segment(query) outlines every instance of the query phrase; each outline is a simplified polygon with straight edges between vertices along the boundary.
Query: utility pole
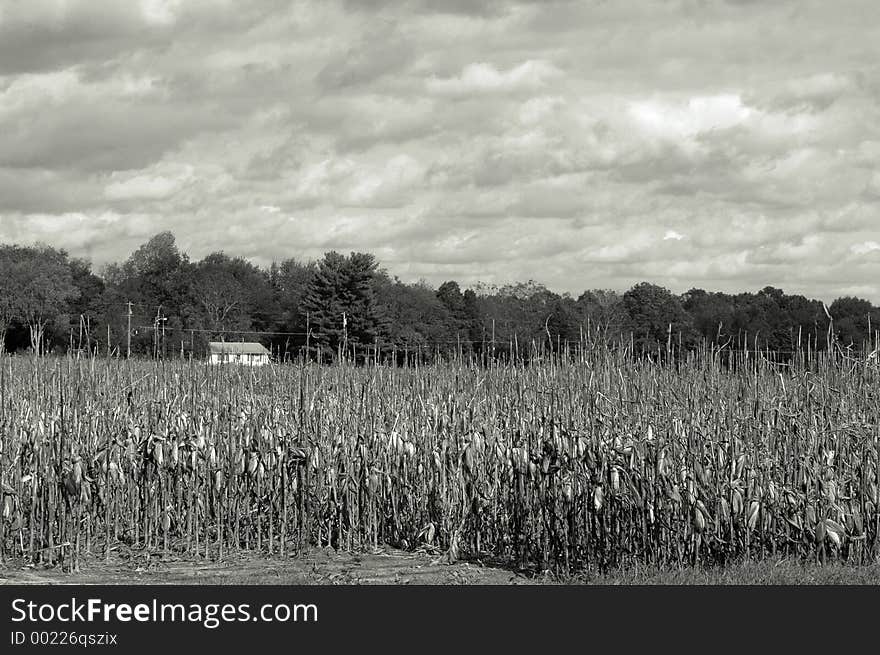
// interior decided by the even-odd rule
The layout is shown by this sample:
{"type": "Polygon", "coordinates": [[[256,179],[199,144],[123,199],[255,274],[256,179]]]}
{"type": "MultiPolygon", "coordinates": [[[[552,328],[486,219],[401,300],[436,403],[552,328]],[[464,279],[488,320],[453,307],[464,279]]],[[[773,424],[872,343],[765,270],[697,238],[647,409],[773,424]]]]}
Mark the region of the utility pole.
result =
{"type": "Polygon", "coordinates": [[[161,320],[161,304],[157,309],[157,314],[155,319],[154,328],[154,350],[155,358],[158,359],[159,357],[159,328],[161,320]]]}
{"type": "Polygon", "coordinates": [[[306,331],[306,358],[309,362],[310,360],[310,314],[311,313],[307,312],[306,325],[307,330],[306,331]]]}
{"type": "Polygon", "coordinates": [[[492,360],[494,363],[495,349],[495,320],[493,316],[492,320],[491,343],[491,348],[492,360]]]}
{"type": "Polygon", "coordinates": [[[127,359],[130,358],[131,352],[131,328],[132,306],[132,302],[127,302],[127,359]]]}
{"type": "Polygon", "coordinates": [[[346,353],[347,345],[347,319],[346,314],[344,311],[342,314],[343,338],[343,346],[342,351],[343,357],[346,353]]]}

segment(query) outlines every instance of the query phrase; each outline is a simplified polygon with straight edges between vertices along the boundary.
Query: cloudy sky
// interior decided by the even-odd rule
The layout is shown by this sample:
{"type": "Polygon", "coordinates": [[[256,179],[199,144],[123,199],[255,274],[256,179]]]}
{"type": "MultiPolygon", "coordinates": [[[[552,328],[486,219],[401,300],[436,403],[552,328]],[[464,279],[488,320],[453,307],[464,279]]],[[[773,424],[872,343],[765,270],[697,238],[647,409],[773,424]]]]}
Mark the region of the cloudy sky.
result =
{"type": "Polygon", "coordinates": [[[852,293],[880,302],[880,4],[873,0],[606,0],[450,0],[293,2],[278,0],[0,0],[0,241],[47,242],[101,264],[123,258],[155,232],[170,228],[193,259],[220,249],[264,263],[291,256],[310,260],[331,249],[372,251],[389,271],[405,280],[502,282],[534,278],[561,292],[600,287],[623,289],[646,279],[674,289],[756,290],[768,284],[826,299],[852,293]]]}

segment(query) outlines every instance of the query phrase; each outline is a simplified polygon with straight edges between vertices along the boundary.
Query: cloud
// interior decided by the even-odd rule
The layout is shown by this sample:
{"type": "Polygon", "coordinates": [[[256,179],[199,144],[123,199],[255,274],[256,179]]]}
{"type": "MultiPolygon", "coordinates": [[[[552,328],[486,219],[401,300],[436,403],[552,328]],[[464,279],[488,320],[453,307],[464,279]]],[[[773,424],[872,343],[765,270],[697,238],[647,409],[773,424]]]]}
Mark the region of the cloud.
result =
{"type": "Polygon", "coordinates": [[[344,197],[347,204],[358,206],[381,207],[401,207],[410,203],[411,199],[410,191],[420,183],[424,175],[424,167],[410,155],[398,154],[380,165],[371,167],[365,166],[360,167],[350,181],[344,197]]]}
{"type": "Polygon", "coordinates": [[[352,87],[361,86],[374,82],[382,77],[403,69],[409,65],[415,51],[414,46],[397,32],[393,24],[384,24],[374,32],[364,35],[358,44],[333,56],[321,69],[316,78],[317,84],[323,89],[329,91],[339,91],[352,87]]]}
{"type": "MultiPolygon", "coordinates": [[[[770,108],[780,110],[790,110],[805,109],[816,112],[825,111],[840,98],[856,89],[856,83],[849,74],[842,73],[828,72],[813,74],[808,76],[794,78],[783,83],[779,92],[764,101],[770,108]]],[[[755,99],[761,103],[760,98],[755,99]]]]}
{"type": "Polygon", "coordinates": [[[492,64],[480,62],[467,65],[458,76],[444,79],[432,78],[427,81],[427,88],[429,92],[437,94],[462,95],[485,93],[500,93],[540,89],[551,79],[560,76],[561,72],[550,62],[539,60],[529,60],[507,71],[500,71],[492,64]]]}
{"type": "Polygon", "coordinates": [[[175,23],[181,8],[182,0],[141,0],[140,5],[141,13],[145,21],[149,24],[169,25],[175,23]]]}
{"type": "Polygon", "coordinates": [[[130,48],[129,38],[138,42],[152,44],[162,42],[165,36],[162,25],[151,23],[136,2],[121,3],[110,0],[73,0],[62,2],[55,0],[29,0],[25,2],[4,3],[0,17],[0,74],[49,71],[65,68],[75,61],[98,61],[116,57],[130,48]]]}
{"type": "Polygon", "coordinates": [[[210,100],[203,99],[186,107],[169,102],[148,77],[129,73],[112,77],[97,83],[86,83],[77,72],[65,71],[42,75],[27,75],[16,77],[0,96],[0,121],[4,129],[4,146],[0,151],[0,166],[27,168],[99,170],[127,170],[148,166],[185,139],[203,131],[214,131],[235,125],[231,111],[211,111],[210,100]]]}
{"type": "Polygon", "coordinates": [[[65,172],[42,169],[24,169],[0,168],[0,223],[5,213],[59,213],[98,208],[103,206],[102,185],[98,181],[75,172],[65,172]]]}
{"type": "Polygon", "coordinates": [[[104,195],[111,200],[156,200],[169,198],[179,191],[192,175],[192,167],[183,166],[179,171],[166,174],[123,176],[115,173],[110,176],[110,181],[105,188],[104,195]]]}
{"type": "Polygon", "coordinates": [[[880,10],[872,0],[852,0],[846,12],[826,2],[594,2],[503,0],[489,2],[254,0],[33,1],[0,4],[0,241],[52,242],[102,263],[122,258],[158,230],[171,229],[194,258],[218,248],[265,264],[286,257],[315,258],[328,249],[374,251],[391,272],[407,279],[507,282],[533,278],[563,292],[595,287],[620,288],[647,278],[681,292],[694,286],[735,291],[773,285],[825,299],[856,291],[880,302],[877,225],[880,143],[880,41],[873,32],[880,10]]]}
{"type": "Polygon", "coordinates": [[[850,247],[851,252],[859,256],[878,251],[880,251],[880,244],[876,241],[865,241],[865,242],[854,244],[850,247]]]}
{"type": "Polygon", "coordinates": [[[637,128],[641,129],[648,136],[663,139],[681,139],[717,129],[725,129],[742,123],[748,119],[752,112],[748,107],[743,105],[741,98],[735,94],[721,94],[712,96],[694,96],[681,103],[675,103],[653,100],[634,101],[630,104],[629,111],[637,128]]]}

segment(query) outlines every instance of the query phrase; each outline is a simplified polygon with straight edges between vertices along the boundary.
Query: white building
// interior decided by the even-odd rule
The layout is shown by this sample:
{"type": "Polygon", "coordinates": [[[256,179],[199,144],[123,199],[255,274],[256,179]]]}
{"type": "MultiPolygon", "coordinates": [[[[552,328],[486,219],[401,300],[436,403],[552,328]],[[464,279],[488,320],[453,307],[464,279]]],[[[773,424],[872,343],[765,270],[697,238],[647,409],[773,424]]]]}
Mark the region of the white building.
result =
{"type": "Polygon", "coordinates": [[[208,346],[209,360],[210,364],[239,364],[253,366],[261,366],[269,363],[270,353],[262,344],[251,342],[210,342],[208,346]]]}

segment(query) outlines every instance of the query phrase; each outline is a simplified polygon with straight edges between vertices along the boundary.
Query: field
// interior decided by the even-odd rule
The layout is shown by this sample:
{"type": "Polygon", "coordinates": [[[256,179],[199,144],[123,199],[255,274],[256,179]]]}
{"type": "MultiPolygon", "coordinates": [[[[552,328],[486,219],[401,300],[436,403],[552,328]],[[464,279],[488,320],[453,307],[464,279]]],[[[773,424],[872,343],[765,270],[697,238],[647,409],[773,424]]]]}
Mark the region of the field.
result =
{"type": "Polygon", "coordinates": [[[649,580],[672,570],[699,581],[699,571],[751,571],[783,561],[786,572],[824,564],[829,571],[851,570],[854,578],[876,579],[880,540],[877,476],[880,452],[880,373],[876,361],[823,353],[799,354],[783,364],[756,353],[695,352],[673,365],[635,359],[625,353],[599,349],[523,365],[472,366],[462,362],[406,367],[294,364],[257,369],[207,366],[202,362],[3,357],[0,361],[3,508],[0,551],[8,571],[47,571],[74,579],[84,571],[120,571],[120,556],[149,563],[190,562],[207,567],[243,561],[281,562],[282,569],[322,551],[357,559],[388,551],[419,559],[417,566],[473,568],[491,562],[488,581],[503,582],[525,574],[563,580],[649,580]]]}

